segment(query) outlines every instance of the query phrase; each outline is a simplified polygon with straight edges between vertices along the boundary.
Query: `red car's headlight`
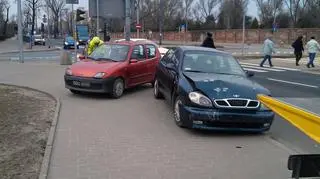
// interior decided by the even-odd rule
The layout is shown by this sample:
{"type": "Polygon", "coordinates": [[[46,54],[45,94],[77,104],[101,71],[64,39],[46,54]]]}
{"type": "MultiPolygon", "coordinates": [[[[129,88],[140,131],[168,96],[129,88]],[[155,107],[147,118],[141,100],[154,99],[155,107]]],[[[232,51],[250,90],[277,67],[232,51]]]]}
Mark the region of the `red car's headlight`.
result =
{"type": "Polygon", "coordinates": [[[69,67],[67,70],[66,68],[66,74],[68,75],[72,75],[72,71],[69,67]]]}
{"type": "Polygon", "coordinates": [[[100,72],[96,74],[95,74],[94,78],[102,78],[107,74],[104,72],[100,72]]]}

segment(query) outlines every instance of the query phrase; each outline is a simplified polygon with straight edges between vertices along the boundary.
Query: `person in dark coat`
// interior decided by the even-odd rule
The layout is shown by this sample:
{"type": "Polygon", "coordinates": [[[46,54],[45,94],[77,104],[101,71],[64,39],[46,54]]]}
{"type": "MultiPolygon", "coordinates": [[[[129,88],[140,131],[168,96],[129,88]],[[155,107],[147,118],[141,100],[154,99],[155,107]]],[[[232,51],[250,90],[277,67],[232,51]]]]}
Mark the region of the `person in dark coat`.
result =
{"type": "Polygon", "coordinates": [[[303,41],[303,36],[299,36],[296,40],[292,45],[293,49],[294,47],[294,52],[296,59],[296,66],[299,66],[299,61],[301,60],[303,51],[304,51],[303,43],[302,39],[303,41]]]}
{"type": "Polygon", "coordinates": [[[213,38],[212,37],[212,33],[208,32],[207,35],[206,39],[204,40],[201,46],[204,47],[217,49],[216,48],[214,44],[213,38]]]}

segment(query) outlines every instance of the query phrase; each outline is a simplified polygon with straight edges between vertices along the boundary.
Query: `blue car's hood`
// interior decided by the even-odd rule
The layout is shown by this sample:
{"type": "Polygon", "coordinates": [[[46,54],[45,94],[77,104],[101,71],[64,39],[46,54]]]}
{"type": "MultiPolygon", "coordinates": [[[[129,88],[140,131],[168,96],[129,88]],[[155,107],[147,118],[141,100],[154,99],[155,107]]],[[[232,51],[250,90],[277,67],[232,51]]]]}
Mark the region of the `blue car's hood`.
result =
{"type": "Polygon", "coordinates": [[[256,99],[257,94],[261,94],[270,95],[269,91],[257,83],[250,80],[246,76],[229,75],[209,73],[204,73],[184,72],[185,76],[195,89],[193,90],[199,90],[212,99],[235,98],[241,98],[256,99]]]}

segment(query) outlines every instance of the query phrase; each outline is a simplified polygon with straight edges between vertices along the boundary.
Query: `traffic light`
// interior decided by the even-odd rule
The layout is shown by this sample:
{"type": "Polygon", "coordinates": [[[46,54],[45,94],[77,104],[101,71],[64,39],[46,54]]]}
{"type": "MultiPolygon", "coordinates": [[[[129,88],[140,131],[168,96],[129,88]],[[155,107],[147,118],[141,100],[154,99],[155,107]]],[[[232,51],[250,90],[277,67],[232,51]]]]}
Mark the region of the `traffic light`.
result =
{"type": "Polygon", "coordinates": [[[77,22],[80,21],[84,20],[86,18],[84,17],[83,16],[86,12],[82,10],[78,9],[77,8],[76,15],[76,20],[77,22]]]}

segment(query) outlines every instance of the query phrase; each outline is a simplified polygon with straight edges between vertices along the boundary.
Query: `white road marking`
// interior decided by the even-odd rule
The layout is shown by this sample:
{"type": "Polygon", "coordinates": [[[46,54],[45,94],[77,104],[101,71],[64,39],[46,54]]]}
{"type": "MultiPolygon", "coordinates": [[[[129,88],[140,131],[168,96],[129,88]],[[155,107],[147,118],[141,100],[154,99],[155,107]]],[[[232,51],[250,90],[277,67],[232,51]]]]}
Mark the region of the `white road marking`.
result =
{"type": "MultiPolygon", "coordinates": [[[[274,69],[286,70],[291,71],[302,71],[299,69],[290,68],[284,67],[271,67],[274,69]]],[[[249,63],[240,62],[241,66],[243,64],[244,65],[259,66],[261,65],[257,64],[249,63]]]]}
{"type": "Polygon", "coordinates": [[[268,71],[261,70],[250,68],[243,68],[244,70],[256,72],[266,72],[268,71]]]}
{"type": "Polygon", "coordinates": [[[284,83],[291,84],[295,85],[308,87],[313,88],[320,88],[317,86],[315,86],[301,83],[288,81],[276,79],[271,78],[267,78],[268,80],[273,81],[284,83]]]}
{"type": "Polygon", "coordinates": [[[286,70],[277,69],[262,67],[257,66],[245,65],[241,65],[241,66],[250,68],[254,68],[257,69],[270,71],[281,72],[285,71],[286,70]]]}

